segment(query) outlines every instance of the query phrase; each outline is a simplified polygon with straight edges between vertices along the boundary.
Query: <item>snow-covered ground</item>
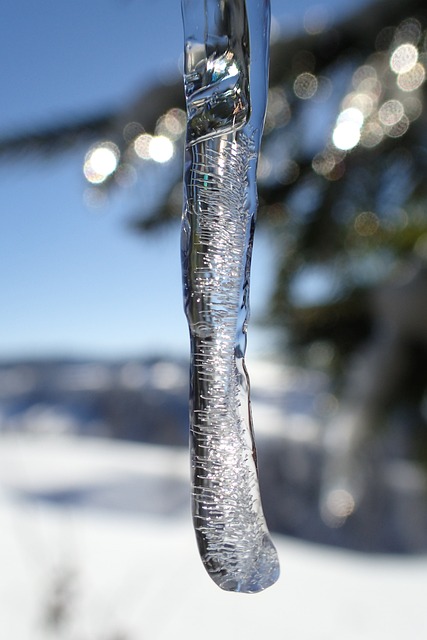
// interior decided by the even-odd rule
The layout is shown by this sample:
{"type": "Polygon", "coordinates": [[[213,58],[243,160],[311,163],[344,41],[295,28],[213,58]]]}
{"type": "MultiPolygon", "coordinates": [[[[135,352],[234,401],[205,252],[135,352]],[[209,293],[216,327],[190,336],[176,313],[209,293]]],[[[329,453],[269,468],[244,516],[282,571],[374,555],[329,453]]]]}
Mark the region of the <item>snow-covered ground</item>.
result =
{"type": "Polygon", "coordinates": [[[181,449],[77,438],[4,435],[0,441],[0,636],[1,640],[162,640],[179,639],[228,640],[276,638],[291,640],[421,640],[427,639],[427,556],[394,557],[366,555],[307,544],[276,535],[283,573],[276,585],[261,594],[249,595],[221,592],[205,573],[198,556],[188,509],[188,454],[181,449]]]}

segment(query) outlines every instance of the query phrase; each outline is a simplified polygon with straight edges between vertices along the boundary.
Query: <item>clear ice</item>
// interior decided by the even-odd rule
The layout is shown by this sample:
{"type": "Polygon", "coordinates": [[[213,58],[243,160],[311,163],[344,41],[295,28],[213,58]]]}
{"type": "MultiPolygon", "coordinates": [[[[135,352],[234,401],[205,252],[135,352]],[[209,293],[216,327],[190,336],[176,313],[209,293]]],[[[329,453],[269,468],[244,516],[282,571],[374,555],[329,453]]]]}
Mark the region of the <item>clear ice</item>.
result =
{"type": "Polygon", "coordinates": [[[251,593],[260,591],[275,583],[279,574],[279,561],[265,522],[260,497],[249,393],[249,380],[244,361],[249,305],[249,277],[254,227],[257,207],[256,168],[266,106],[270,9],[268,0],[182,0],[185,43],[184,79],[187,109],[187,137],[184,182],[184,206],[182,228],[182,254],[185,310],[189,325],[191,345],[190,383],[190,431],[193,522],[201,558],[209,575],[224,590],[251,593]]]}

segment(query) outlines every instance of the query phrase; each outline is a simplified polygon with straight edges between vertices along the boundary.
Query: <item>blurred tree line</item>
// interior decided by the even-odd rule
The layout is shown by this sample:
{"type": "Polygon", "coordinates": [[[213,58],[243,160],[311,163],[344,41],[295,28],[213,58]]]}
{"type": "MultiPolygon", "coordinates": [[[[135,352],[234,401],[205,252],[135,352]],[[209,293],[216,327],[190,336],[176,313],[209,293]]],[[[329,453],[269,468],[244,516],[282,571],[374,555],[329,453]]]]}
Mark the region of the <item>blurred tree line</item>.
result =
{"type": "MultiPolygon", "coordinates": [[[[427,459],[427,266],[427,110],[426,105],[427,31],[427,5],[419,0],[376,0],[341,22],[333,22],[320,4],[307,12],[301,33],[272,39],[269,102],[259,168],[259,224],[269,232],[276,260],[273,291],[264,321],[283,330],[283,345],[299,362],[331,371],[336,391],[348,405],[365,407],[365,422],[369,428],[386,423],[392,413],[402,412],[413,433],[411,455],[427,459]]],[[[97,204],[111,189],[140,189],[139,207],[129,217],[133,230],[147,234],[179,221],[181,210],[182,151],[185,132],[184,98],[181,77],[175,83],[159,84],[137,96],[121,113],[105,112],[53,127],[0,139],[0,154],[8,160],[36,153],[50,155],[62,152],[77,144],[87,145],[83,171],[89,184],[88,201],[97,204]]]]}

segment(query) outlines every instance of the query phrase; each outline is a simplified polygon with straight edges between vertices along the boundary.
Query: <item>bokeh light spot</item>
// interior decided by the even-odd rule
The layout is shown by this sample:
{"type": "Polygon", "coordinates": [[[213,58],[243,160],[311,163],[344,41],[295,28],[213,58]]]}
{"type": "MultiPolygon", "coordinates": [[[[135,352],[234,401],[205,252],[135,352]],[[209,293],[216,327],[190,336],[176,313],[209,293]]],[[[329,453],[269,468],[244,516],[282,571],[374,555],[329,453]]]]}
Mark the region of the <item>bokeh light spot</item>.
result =
{"type": "Polygon", "coordinates": [[[379,227],[379,219],[373,212],[366,211],[359,214],[356,218],[354,222],[354,227],[356,232],[361,236],[366,237],[371,236],[375,234],[379,227]]]}
{"type": "Polygon", "coordinates": [[[390,66],[393,71],[398,74],[402,73],[406,73],[414,67],[418,60],[418,49],[413,44],[405,43],[397,47],[392,54],[390,60],[390,66]]]}
{"type": "Polygon", "coordinates": [[[377,80],[377,73],[374,67],[370,65],[362,65],[357,68],[353,75],[352,79],[352,83],[355,89],[359,89],[362,82],[366,80],[377,80]]]}
{"type": "Polygon", "coordinates": [[[268,97],[268,102],[266,118],[266,124],[265,126],[266,132],[272,131],[276,126],[284,126],[289,122],[291,115],[290,107],[283,89],[275,87],[269,90],[268,97]]]}
{"type": "Polygon", "coordinates": [[[292,160],[283,163],[281,174],[278,180],[279,184],[287,185],[291,184],[297,180],[299,176],[300,172],[300,168],[298,164],[292,160]]]}
{"type": "Polygon", "coordinates": [[[362,113],[365,118],[371,114],[374,108],[374,100],[371,95],[365,93],[355,92],[350,92],[344,99],[342,105],[345,108],[350,108],[352,107],[358,109],[362,113]]]}
{"type": "Polygon", "coordinates": [[[271,162],[265,155],[261,153],[259,157],[257,168],[257,177],[260,182],[267,180],[271,175],[273,167],[271,162]]]}
{"type": "Polygon", "coordinates": [[[125,188],[132,187],[136,183],[137,179],[137,173],[135,168],[131,164],[125,163],[120,166],[117,170],[114,177],[115,180],[118,185],[125,188]]]}
{"type": "Polygon", "coordinates": [[[337,162],[335,157],[332,151],[327,150],[323,152],[316,155],[315,156],[312,161],[312,165],[313,169],[317,174],[325,176],[329,174],[334,168],[337,162]]]}
{"type": "Polygon", "coordinates": [[[425,79],[425,69],[423,65],[417,62],[409,71],[399,74],[397,79],[397,83],[399,87],[402,91],[409,92],[413,91],[419,88],[423,83],[425,79]]]}
{"type": "Polygon", "coordinates": [[[377,122],[368,122],[364,127],[361,132],[361,137],[360,141],[361,145],[367,148],[372,148],[379,144],[383,140],[384,136],[384,131],[381,125],[377,122]]]}
{"type": "Polygon", "coordinates": [[[185,130],[186,126],[186,116],[184,111],[174,107],[158,119],[155,130],[156,135],[162,135],[167,137],[172,140],[178,140],[185,130]]]}
{"type": "Polygon", "coordinates": [[[169,161],[172,157],[174,152],[174,147],[172,141],[168,137],[161,135],[152,137],[149,143],[149,150],[150,156],[155,162],[160,163],[165,163],[169,161]]]}
{"type": "Polygon", "coordinates": [[[417,97],[411,96],[403,98],[404,109],[409,121],[413,121],[417,119],[422,113],[423,107],[421,100],[417,97]]]}
{"type": "Polygon", "coordinates": [[[139,158],[146,160],[150,160],[150,153],[149,148],[152,137],[150,134],[141,134],[135,139],[134,144],[134,148],[135,152],[139,158]]]}
{"type": "Polygon", "coordinates": [[[350,107],[341,112],[338,117],[336,125],[333,132],[332,139],[333,143],[338,149],[345,150],[349,150],[355,147],[359,142],[361,135],[361,129],[364,119],[362,112],[358,108],[350,107]]]}
{"type": "Polygon", "coordinates": [[[309,99],[313,97],[316,93],[318,88],[318,81],[316,77],[311,73],[307,72],[303,72],[296,77],[294,84],[294,92],[297,97],[301,99],[309,99]]]}
{"type": "Polygon", "coordinates": [[[394,45],[399,45],[411,43],[412,45],[416,45],[419,41],[422,35],[423,28],[419,20],[413,17],[410,17],[403,20],[399,25],[394,34],[393,41],[394,45]]]}
{"type": "Polygon", "coordinates": [[[313,35],[318,34],[325,30],[329,24],[330,18],[328,8],[322,4],[317,4],[319,5],[314,5],[308,8],[304,16],[304,27],[307,33],[313,35]]]}
{"type": "Polygon", "coordinates": [[[348,517],[355,511],[355,502],[354,498],[350,492],[344,489],[335,489],[330,491],[326,498],[322,515],[325,522],[328,526],[335,527],[339,527],[343,525],[348,517]]]}
{"type": "Polygon", "coordinates": [[[360,93],[365,93],[370,96],[374,99],[378,99],[382,93],[383,89],[383,86],[381,82],[378,78],[371,77],[367,77],[361,81],[357,88],[360,93]]]}
{"type": "Polygon", "coordinates": [[[392,138],[397,138],[403,136],[407,131],[409,127],[409,121],[408,117],[404,114],[398,122],[391,126],[386,128],[386,135],[392,138]]]}
{"type": "Polygon", "coordinates": [[[86,155],[83,168],[84,175],[89,182],[93,184],[99,184],[105,181],[110,175],[114,173],[118,165],[120,157],[120,152],[118,148],[114,143],[108,141],[106,142],[98,143],[91,148],[86,155]]]}
{"type": "Polygon", "coordinates": [[[124,140],[128,143],[132,142],[136,137],[144,132],[144,130],[141,124],[133,121],[126,124],[123,130],[123,136],[124,140]]]}
{"type": "Polygon", "coordinates": [[[404,109],[403,105],[400,101],[395,99],[392,99],[387,101],[383,104],[379,110],[378,115],[380,122],[388,126],[392,126],[399,122],[404,114],[404,109]]]}

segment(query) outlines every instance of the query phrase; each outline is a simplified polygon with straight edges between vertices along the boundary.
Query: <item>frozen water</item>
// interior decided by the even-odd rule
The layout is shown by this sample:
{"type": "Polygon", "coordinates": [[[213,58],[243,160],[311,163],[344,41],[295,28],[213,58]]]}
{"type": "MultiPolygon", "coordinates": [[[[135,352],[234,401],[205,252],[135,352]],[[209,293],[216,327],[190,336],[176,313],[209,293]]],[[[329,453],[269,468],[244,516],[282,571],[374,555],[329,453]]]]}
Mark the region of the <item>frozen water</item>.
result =
{"type": "Polygon", "coordinates": [[[257,592],[273,584],[279,575],[277,554],[268,532],[261,506],[249,394],[249,380],[244,361],[249,304],[249,280],[253,235],[257,205],[255,174],[266,102],[269,21],[270,13],[269,2],[234,0],[182,0],[185,38],[185,86],[188,118],[185,175],[185,198],[182,228],[182,248],[185,310],[189,325],[191,342],[190,421],[193,497],[193,520],[201,557],[210,576],[222,588],[230,591],[257,592]]]}

